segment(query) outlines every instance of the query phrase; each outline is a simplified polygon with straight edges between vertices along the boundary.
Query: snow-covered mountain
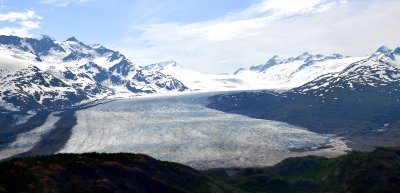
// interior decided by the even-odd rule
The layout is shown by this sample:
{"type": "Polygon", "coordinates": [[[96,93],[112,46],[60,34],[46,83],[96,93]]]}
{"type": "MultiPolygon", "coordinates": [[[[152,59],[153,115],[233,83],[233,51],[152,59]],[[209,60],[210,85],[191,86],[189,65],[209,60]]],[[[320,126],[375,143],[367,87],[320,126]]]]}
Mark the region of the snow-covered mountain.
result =
{"type": "Polygon", "coordinates": [[[257,91],[230,93],[210,97],[208,107],[231,113],[236,113],[262,119],[282,121],[307,128],[315,132],[343,135],[349,142],[350,148],[362,150],[376,148],[376,146],[391,146],[399,141],[400,113],[400,47],[393,50],[382,47],[370,56],[344,66],[342,70],[322,75],[302,86],[281,92],[263,91],[257,91]]]}
{"type": "Polygon", "coordinates": [[[162,62],[142,67],[134,64],[120,52],[111,50],[99,44],[87,45],[73,37],[63,41],[58,41],[46,36],[39,38],[23,38],[15,36],[0,36],[0,110],[62,109],[79,104],[105,98],[121,98],[153,93],[170,93],[188,91],[216,91],[266,89],[292,90],[299,92],[329,86],[340,81],[349,86],[355,86],[348,81],[365,80],[370,84],[379,84],[383,85],[399,78],[399,58],[400,48],[392,50],[386,47],[380,47],[372,56],[358,57],[348,57],[338,54],[334,54],[327,56],[319,54],[314,55],[306,52],[298,56],[285,59],[275,55],[263,65],[253,66],[247,69],[242,68],[231,74],[207,74],[185,68],[173,61],[162,62]]]}
{"type": "Polygon", "coordinates": [[[271,89],[287,90],[304,85],[322,75],[342,71],[351,64],[358,61],[368,58],[369,57],[344,57],[343,55],[337,54],[326,56],[320,54],[314,55],[306,52],[299,56],[283,59],[276,55],[262,65],[253,66],[247,69],[243,68],[238,69],[234,74],[223,74],[215,75],[207,74],[192,70],[187,69],[173,61],[169,61],[160,63],[152,64],[144,67],[144,69],[158,71],[173,76],[194,91],[215,91],[238,90],[271,89]]]}
{"type": "Polygon", "coordinates": [[[198,71],[187,69],[173,61],[168,61],[149,65],[144,67],[144,69],[152,71],[158,71],[164,74],[170,75],[180,81],[189,88],[193,91],[215,91],[238,90],[242,90],[248,88],[252,83],[239,77],[235,75],[227,74],[208,74],[202,73],[198,71]]]}
{"type": "Polygon", "coordinates": [[[234,74],[243,79],[254,79],[257,83],[261,81],[264,88],[279,89],[291,89],[302,85],[324,74],[338,72],[344,69],[352,63],[367,58],[365,57],[345,57],[340,54],[334,54],[327,56],[320,54],[314,55],[306,52],[301,55],[294,57],[283,59],[278,56],[274,56],[265,64],[251,67],[247,69],[243,68],[237,70],[234,74]]]}
{"type": "Polygon", "coordinates": [[[369,57],[351,64],[344,69],[338,72],[329,73],[321,76],[296,89],[292,89],[296,92],[305,93],[313,93],[314,95],[323,97],[325,93],[334,92],[341,89],[360,90],[372,88],[380,90],[382,92],[400,92],[400,47],[392,50],[384,46],[382,46],[373,54],[369,57]]]}
{"type": "Polygon", "coordinates": [[[171,76],[135,65],[122,54],[99,45],[87,45],[72,37],[64,41],[57,41],[47,36],[39,38],[23,38],[15,36],[0,36],[0,110],[63,109],[80,103],[108,97],[124,97],[147,93],[159,93],[180,92],[188,89],[184,84],[171,76]]]}

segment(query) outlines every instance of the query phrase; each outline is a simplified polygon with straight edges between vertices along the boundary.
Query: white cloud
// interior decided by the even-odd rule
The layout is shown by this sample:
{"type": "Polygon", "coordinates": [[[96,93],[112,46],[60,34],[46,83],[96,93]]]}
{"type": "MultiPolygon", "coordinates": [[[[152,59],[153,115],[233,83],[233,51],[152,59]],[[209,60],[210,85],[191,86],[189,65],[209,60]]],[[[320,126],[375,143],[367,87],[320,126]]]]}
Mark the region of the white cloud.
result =
{"type": "Polygon", "coordinates": [[[20,25],[25,28],[31,29],[35,29],[39,28],[40,22],[36,21],[23,21],[19,23],[21,24],[20,25]]]}
{"type": "Polygon", "coordinates": [[[16,12],[0,13],[0,21],[5,21],[14,22],[19,20],[21,21],[25,21],[33,19],[41,19],[41,17],[37,16],[33,10],[28,10],[24,12],[16,12]]]}
{"type": "Polygon", "coordinates": [[[304,15],[316,13],[325,11],[336,5],[341,4],[347,3],[347,0],[306,0],[308,1],[300,0],[265,0],[258,4],[254,5],[247,9],[234,15],[238,19],[246,17],[268,17],[271,19],[278,19],[284,17],[289,17],[295,15],[304,15]]]}
{"type": "Polygon", "coordinates": [[[2,23],[4,27],[0,27],[0,34],[3,35],[16,35],[25,37],[27,36],[31,36],[30,31],[30,30],[39,28],[40,24],[39,20],[43,19],[42,18],[36,14],[34,10],[26,10],[28,11],[20,12],[12,12],[0,13],[0,20],[2,23]]]}
{"type": "Polygon", "coordinates": [[[82,4],[90,1],[92,0],[39,0],[39,2],[47,4],[49,4],[59,7],[65,7],[73,3],[75,3],[82,4]]]}
{"type": "Polygon", "coordinates": [[[336,52],[354,55],[365,54],[382,44],[400,44],[397,33],[400,29],[400,25],[396,20],[400,15],[398,9],[400,1],[383,1],[371,0],[367,1],[323,0],[266,0],[242,11],[228,14],[227,16],[207,21],[191,23],[166,23],[139,25],[134,27],[134,33],[114,45],[136,60],[139,64],[146,64],[163,60],[174,59],[186,66],[208,72],[221,72],[232,71],[238,67],[259,64],[264,62],[271,56],[277,54],[285,56],[299,54],[304,51],[319,52],[325,54],[336,52]]]}

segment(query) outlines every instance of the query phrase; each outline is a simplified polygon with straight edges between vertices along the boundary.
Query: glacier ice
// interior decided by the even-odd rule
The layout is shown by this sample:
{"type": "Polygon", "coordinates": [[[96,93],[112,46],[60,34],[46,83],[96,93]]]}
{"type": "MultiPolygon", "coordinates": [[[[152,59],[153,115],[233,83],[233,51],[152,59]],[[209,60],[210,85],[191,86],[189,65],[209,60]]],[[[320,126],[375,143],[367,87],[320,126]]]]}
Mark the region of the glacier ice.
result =
{"type": "MultiPolygon", "coordinates": [[[[234,114],[229,114],[204,107],[206,96],[187,95],[186,96],[158,97],[120,100],[83,110],[77,112],[77,124],[73,129],[72,136],[60,152],[65,153],[100,152],[120,152],[143,153],[162,160],[172,161],[190,165],[197,168],[205,168],[239,166],[251,166],[270,165],[278,162],[287,157],[296,156],[296,152],[289,151],[293,149],[317,149],[332,142],[333,136],[314,133],[300,127],[281,122],[256,119],[234,114]]],[[[340,151],[335,153],[344,153],[340,151]]]]}

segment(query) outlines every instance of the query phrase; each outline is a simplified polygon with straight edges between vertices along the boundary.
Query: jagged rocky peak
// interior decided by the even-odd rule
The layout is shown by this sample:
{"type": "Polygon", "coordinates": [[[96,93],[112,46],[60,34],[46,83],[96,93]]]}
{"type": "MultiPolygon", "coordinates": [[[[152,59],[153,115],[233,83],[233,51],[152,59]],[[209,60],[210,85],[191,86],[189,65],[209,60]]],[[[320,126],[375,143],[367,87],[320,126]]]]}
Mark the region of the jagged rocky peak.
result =
{"type": "MultiPolygon", "coordinates": [[[[275,55],[271,58],[264,64],[253,66],[252,66],[248,69],[251,71],[257,72],[261,72],[264,71],[273,66],[279,64],[283,62],[283,60],[277,55],[275,55]]],[[[240,68],[233,74],[237,74],[240,73],[240,72],[245,70],[244,68],[240,68]]]]}
{"type": "Polygon", "coordinates": [[[114,52],[110,55],[112,56],[109,56],[107,60],[111,62],[115,61],[119,59],[124,58],[124,57],[120,52],[116,51],[117,52],[114,52]]]}
{"type": "Polygon", "coordinates": [[[380,59],[391,58],[392,60],[396,60],[396,54],[397,56],[400,52],[400,49],[398,48],[397,48],[394,50],[391,49],[385,46],[380,46],[376,51],[376,52],[371,55],[370,58],[380,59]]]}
{"type": "Polygon", "coordinates": [[[338,53],[334,53],[333,56],[340,59],[340,58],[344,58],[344,55],[338,53]]]}
{"type": "Polygon", "coordinates": [[[107,48],[99,44],[89,45],[83,43],[73,36],[64,41],[58,41],[53,39],[48,36],[44,36],[33,38],[26,38],[15,36],[0,36],[0,46],[7,49],[1,49],[0,59],[4,58],[8,59],[0,65],[0,74],[2,78],[8,78],[0,80],[0,111],[3,109],[1,104],[6,104],[20,110],[44,109],[49,108],[54,109],[67,108],[75,103],[79,103],[83,100],[88,100],[88,102],[106,97],[113,97],[123,93],[128,97],[127,93],[132,92],[132,94],[143,93],[142,91],[163,92],[179,92],[187,89],[185,85],[174,78],[155,71],[143,72],[140,76],[144,81],[133,80],[132,77],[138,74],[141,68],[135,65],[121,53],[107,48]],[[129,81],[134,81],[138,84],[136,90],[131,89],[133,84],[126,86],[129,81]],[[36,61],[29,69],[26,61],[36,61]],[[29,92],[20,89],[21,85],[29,89],[29,92]],[[52,104],[61,104],[56,106],[52,104]]]}
{"type": "Polygon", "coordinates": [[[153,83],[157,88],[156,90],[165,90],[174,91],[172,90],[180,91],[184,91],[189,89],[181,82],[173,77],[169,75],[166,75],[160,72],[156,71],[142,70],[138,70],[137,74],[133,77],[134,80],[148,84],[149,83],[153,83]]]}
{"type": "Polygon", "coordinates": [[[80,42],[75,36],[74,36],[71,37],[66,40],[67,41],[80,42]]]}
{"type": "Polygon", "coordinates": [[[113,66],[112,66],[108,69],[109,71],[114,72],[123,76],[127,76],[132,73],[136,71],[137,69],[136,65],[135,65],[129,60],[125,58],[125,59],[113,66]]]}
{"type": "Polygon", "coordinates": [[[386,53],[392,51],[391,49],[385,46],[382,46],[378,48],[376,52],[377,53],[386,53]]]}
{"type": "Polygon", "coordinates": [[[73,36],[69,38],[65,41],[63,42],[68,43],[66,44],[70,46],[74,49],[81,49],[81,50],[83,49],[92,50],[93,48],[86,44],[80,41],[74,36],[73,36]]]}
{"type": "Polygon", "coordinates": [[[280,60],[280,57],[278,55],[274,55],[270,60],[280,60]]]}
{"type": "Polygon", "coordinates": [[[166,61],[158,63],[151,64],[144,67],[145,70],[159,70],[164,69],[168,67],[176,67],[180,68],[183,67],[176,62],[177,61],[170,60],[168,61],[166,61]]]}
{"type": "Polygon", "coordinates": [[[277,55],[275,55],[269,60],[268,61],[266,64],[273,64],[271,65],[277,64],[283,61],[282,60],[278,55],[277,55]]]}
{"type": "Polygon", "coordinates": [[[88,46],[95,50],[98,54],[102,55],[111,53],[113,54],[117,51],[114,51],[100,44],[92,44],[88,46]]]}
{"type": "Polygon", "coordinates": [[[397,47],[394,51],[394,53],[399,54],[400,54],[400,47],[397,47]]]}
{"type": "Polygon", "coordinates": [[[179,66],[177,62],[172,60],[168,61],[167,61],[162,64],[165,66],[171,66],[175,67],[179,66]]]}
{"type": "MultiPolygon", "coordinates": [[[[261,72],[264,71],[269,68],[275,65],[282,63],[282,59],[277,55],[274,55],[272,58],[267,61],[267,63],[262,66],[259,71],[261,72]]],[[[252,69],[257,69],[257,66],[254,68],[252,69]]]]}
{"type": "MultiPolygon", "coordinates": [[[[370,89],[372,88],[382,93],[390,93],[398,91],[400,72],[400,68],[397,64],[396,56],[397,58],[396,50],[394,51],[382,45],[374,54],[367,58],[350,64],[343,70],[335,73],[326,74],[298,88],[293,89],[296,90],[301,90],[302,92],[325,93],[333,92],[339,89],[362,90],[370,89]]],[[[400,49],[396,48],[398,52],[400,49]]]]}
{"type": "Polygon", "coordinates": [[[157,64],[158,66],[163,67],[172,66],[170,67],[175,67],[179,66],[176,61],[170,60],[168,61],[162,62],[157,64]]]}
{"type": "MultiPolygon", "coordinates": [[[[264,64],[260,65],[252,66],[248,69],[251,71],[257,72],[261,72],[264,66],[264,64]]],[[[237,70],[237,74],[238,73],[242,71],[244,71],[244,68],[239,68],[243,70],[237,70]]]]}
{"type": "Polygon", "coordinates": [[[304,53],[294,58],[293,56],[285,61],[291,62],[295,60],[304,60],[308,62],[311,61],[317,61],[331,59],[340,59],[345,57],[341,54],[335,53],[330,55],[316,54],[315,55],[308,52],[304,52],[304,53]]]}
{"type": "Polygon", "coordinates": [[[12,45],[17,46],[21,45],[21,40],[22,40],[24,39],[16,36],[0,35],[0,44],[5,45],[12,45]]]}
{"type": "MultiPolygon", "coordinates": [[[[47,35],[40,35],[38,39],[37,37],[38,40],[46,41],[50,41],[54,42],[55,40],[55,39],[47,35]]],[[[29,39],[28,37],[27,39],[29,39]]]]}
{"type": "Polygon", "coordinates": [[[15,49],[27,52],[29,52],[36,55],[37,56],[41,56],[50,54],[50,50],[65,52],[65,50],[59,45],[50,36],[44,35],[34,38],[24,38],[16,36],[11,36],[1,35],[0,38],[0,44],[15,49]]]}
{"type": "Polygon", "coordinates": [[[296,57],[295,60],[304,60],[312,56],[309,52],[304,52],[304,53],[296,57]]]}
{"type": "Polygon", "coordinates": [[[94,49],[106,49],[106,47],[100,44],[92,44],[88,46],[92,47],[94,49]]]}
{"type": "Polygon", "coordinates": [[[279,57],[281,56],[275,55],[271,58],[264,64],[252,66],[248,69],[244,68],[240,68],[233,73],[235,74],[239,74],[247,70],[255,72],[265,72],[270,68],[273,66],[282,64],[291,63],[297,61],[302,62],[304,63],[303,67],[311,65],[317,62],[322,62],[328,60],[341,59],[346,57],[341,54],[335,53],[331,55],[326,56],[322,54],[318,54],[314,55],[308,52],[304,52],[304,53],[298,56],[294,57],[293,56],[286,59],[279,57]]]}
{"type": "Polygon", "coordinates": [[[236,70],[233,74],[235,75],[240,73],[246,70],[246,68],[240,68],[236,70]]]}
{"type": "Polygon", "coordinates": [[[97,64],[91,61],[87,63],[80,66],[79,68],[82,69],[86,69],[95,68],[100,69],[101,67],[97,64]]]}

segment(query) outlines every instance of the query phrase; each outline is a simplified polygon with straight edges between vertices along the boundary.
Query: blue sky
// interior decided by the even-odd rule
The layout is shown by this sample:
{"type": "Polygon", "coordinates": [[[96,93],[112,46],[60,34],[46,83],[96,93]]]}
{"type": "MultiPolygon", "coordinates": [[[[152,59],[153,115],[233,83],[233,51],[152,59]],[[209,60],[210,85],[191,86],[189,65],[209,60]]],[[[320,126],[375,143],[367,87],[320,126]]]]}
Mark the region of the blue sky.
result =
{"type": "MultiPolygon", "coordinates": [[[[186,23],[212,19],[220,17],[230,12],[243,9],[258,1],[255,0],[244,1],[242,0],[221,0],[217,1],[213,0],[189,1],[181,0],[106,0],[36,0],[31,1],[15,0],[1,0],[2,9],[1,13],[34,11],[36,15],[42,18],[36,20],[40,22],[40,28],[30,30],[30,33],[37,34],[44,34],[52,36],[59,39],[67,38],[71,36],[76,36],[86,42],[111,42],[132,32],[132,26],[144,24],[170,22],[179,22],[186,23]]],[[[0,26],[3,27],[8,26],[13,23],[6,23],[2,22],[0,26]]]]}
{"type": "Polygon", "coordinates": [[[166,60],[175,60],[184,66],[205,72],[231,72],[240,67],[264,63],[270,57],[276,54],[286,57],[300,54],[305,51],[324,54],[341,53],[348,55],[368,55],[381,45],[386,45],[393,48],[400,46],[400,25],[398,21],[400,17],[400,1],[396,0],[106,0],[0,0],[0,34],[13,34],[23,36],[34,36],[40,34],[45,34],[61,40],[74,36],[86,43],[100,43],[108,47],[121,51],[139,65],[143,65],[166,60]]]}

